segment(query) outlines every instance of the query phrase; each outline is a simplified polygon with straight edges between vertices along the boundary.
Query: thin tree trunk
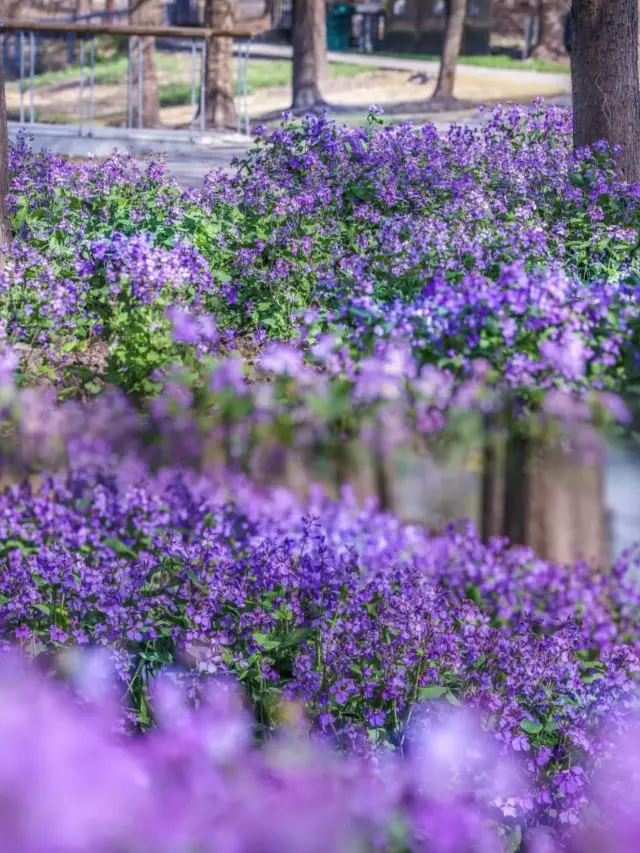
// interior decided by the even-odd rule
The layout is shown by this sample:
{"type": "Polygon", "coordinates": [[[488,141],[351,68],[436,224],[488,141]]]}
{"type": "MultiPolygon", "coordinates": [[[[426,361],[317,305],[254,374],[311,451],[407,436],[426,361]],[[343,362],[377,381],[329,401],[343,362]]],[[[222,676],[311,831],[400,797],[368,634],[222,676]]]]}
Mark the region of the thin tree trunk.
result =
{"type": "Polygon", "coordinates": [[[7,196],[9,189],[9,151],[7,121],[4,74],[4,60],[2,43],[0,40],[0,273],[5,267],[5,254],[11,241],[11,230],[7,206],[7,196]]]}
{"type": "Polygon", "coordinates": [[[321,57],[326,54],[326,17],[324,0],[293,0],[293,92],[292,109],[294,113],[301,113],[327,106],[320,93],[321,57]]]}
{"type": "MultiPolygon", "coordinates": [[[[155,38],[145,36],[142,40],[142,124],[144,128],[157,128],[160,124],[160,112],[156,63],[156,55],[155,38]]],[[[138,25],[157,25],[162,24],[162,6],[154,0],[130,0],[129,10],[131,23],[138,25]]],[[[139,87],[140,39],[134,39],[133,76],[133,121],[134,127],[139,127],[140,123],[139,114],[139,87]]]]}
{"type": "Polygon", "coordinates": [[[463,39],[468,0],[448,0],[446,21],[442,54],[438,79],[433,97],[435,99],[448,99],[453,97],[456,70],[456,66],[459,58],[463,39]]]}
{"type": "Polygon", "coordinates": [[[533,52],[534,57],[550,61],[566,61],[567,57],[564,35],[566,13],[570,5],[564,0],[538,0],[538,13],[540,20],[540,40],[533,52]]]}
{"type": "Polygon", "coordinates": [[[314,29],[316,34],[314,38],[314,49],[316,53],[315,59],[317,69],[318,87],[321,92],[329,81],[329,67],[327,45],[327,9],[325,0],[319,0],[314,5],[314,29]]]}
{"type": "Polygon", "coordinates": [[[577,149],[603,139],[621,149],[616,162],[620,176],[630,182],[640,182],[640,88],[638,72],[638,0],[573,0],[573,41],[571,59],[573,99],[574,144],[577,149]]]}
{"type": "MultiPolygon", "coordinates": [[[[234,71],[233,40],[229,38],[216,38],[209,40],[207,46],[206,79],[206,100],[205,115],[207,128],[220,130],[235,130],[237,126],[237,119],[234,98],[234,71]]],[[[218,30],[233,31],[235,24],[235,11],[234,0],[205,0],[205,26],[218,30]]]]}
{"type": "Polygon", "coordinates": [[[116,0],[106,0],[105,5],[105,10],[107,14],[106,17],[106,22],[111,24],[114,20],[113,13],[116,9],[116,0]]]}
{"type": "Polygon", "coordinates": [[[487,417],[484,424],[481,493],[481,533],[482,541],[486,543],[493,537],[504,535],[505,478],[504,473],[504,452],[503,441],[495,423],[491,417],[487,417]]]}
{"type": "Polygon", "coordinates": [[[504,534],[514,544],[529,545],[530,517],[531,504],[530,499],[530,471],[531,443],[527,438],[511,430],[506,445],[504,503],[504,534]]]}

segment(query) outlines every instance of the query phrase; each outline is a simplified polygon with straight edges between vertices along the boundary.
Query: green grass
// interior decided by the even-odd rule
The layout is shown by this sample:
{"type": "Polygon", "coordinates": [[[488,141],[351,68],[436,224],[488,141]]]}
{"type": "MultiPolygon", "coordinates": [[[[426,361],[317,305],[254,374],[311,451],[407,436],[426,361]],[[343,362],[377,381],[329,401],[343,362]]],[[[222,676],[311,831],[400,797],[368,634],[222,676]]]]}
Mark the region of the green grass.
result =
{"type": "MultiPolygon", "coordinates": [[[[156,55],[156,63],[158,71],[176,78],[182,78],[160,86],[160,99],[164,106],[188,103],[191,96],[191,55],[168,55],[158,51],[156,55]]],[[[249,62],[248,71],[248,88],[249,94],[257,89],[285,85],[291,81],[291,62],[287,60],[264,60],[256,59],[249,62]]],[[[128,56],[122,54],[106,58],[98,58],[94,70],[96,85],[110,85],[126,83],[127,77],[128,56]]],[[[36,88],[59,85],[76,81],[79,77],[79,65],[75,64],[63,69],[35,75],[34,82],[36,88]]],[[[360,66],[344,63],[330,63],[330,71],[333,78],[352,77],[366,72],[375,71],[375,66],[360,66]]],[[[88,69],[85,65],[85,79],[89,74],[88,69]]]]}
{"type": "MultiPolygon", "coordinates": [[[[517,71],[522,70],[530,70],[543,73],[568,73],[570,69],[569,60],[565,63],[557,63],[534,59],[520,60],[504,55],[492,55],[464,56],[459,58],[459,65],[493,68],[517,71]]],[[[440,57],[436,55],[405,53],[384,52],[380,51],[375,55],[395,58],[410,59],[439,62],[440,57]]]]}
{"type": "MultiPolygon", "coordinates": [[[[247,90],[248,94],[260,89],[288,85],[291,81],[291,62],[286,60],[255,60],[249,62],[247,80],[247,90]]],[[[184,105],[191,102],[191,81],[176,82],[162,84],[159,88],[159,99],[162,107],[184,105]]],[[[331,63],[330,72],[333,78],[353,77],[368,71],[376,71],[375,67],[357,66],[345,63],[331,63]]],[[[200,98],[199,89],[196,90],[196,99],[200,98]]],[[[240,93],[236,82],[236,94],[240,93]]]]}

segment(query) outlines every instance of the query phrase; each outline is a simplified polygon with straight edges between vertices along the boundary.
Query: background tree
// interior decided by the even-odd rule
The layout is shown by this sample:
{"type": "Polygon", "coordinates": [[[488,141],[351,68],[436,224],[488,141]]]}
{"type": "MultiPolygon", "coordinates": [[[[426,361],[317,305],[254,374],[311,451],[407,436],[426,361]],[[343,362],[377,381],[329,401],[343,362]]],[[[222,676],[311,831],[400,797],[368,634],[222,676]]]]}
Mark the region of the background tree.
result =
{"type": "Polygon", "coordinates": [[[292,30],[293,51],[292,110],[296,114],[324,108],[326,104],[321,94],[322,79],[327,77],[327,50],[326,11],[325,0],[293,0],[293,22],[292,30]]]}
{"type": "Polygon", "coordinates": [[[438,79],[433,96],[434,100],[445,100],[453,97],[456,69],[461,50],[468,3],[468,0],[446,0],[446,19],[443,46],[438,79]]]}
{"type": "Polygon", "coordinates": [[[618,170],[621,177],[631,182],[640,182],[640,86],[638,72],[638,0],[573,0],[573,40],[571,60],[574,124],[574,146],[578,148],[602,140],[621,148],[617,161],[618,170]]]}
{"type": "Polygon", "coordinates": [[[566,14],[570,7],[570,0],[538,0],[538,12],[540,24],[540,35],[538,44],[532,54],[537,58],[549,61],[559,61],[566,62],[567,56],[564,41],[564,31],[566,14]]]}
{"type": "MultiPolygon", "coordinates": [[[[606,565],[609,557],[609,534],[604,492],[603,458],[595,453],[590,460],[580,459],[549,437],[546,441],[526,439],[513,433],[500,452],[496,453],[492,435],[488,432],[485,452],[483,530],[485,536],[500,532],[516,543],[531,546],[540,557],[564,563],[584,558],[606,565]]],[[[574,119],[574,144],[577,149],[603,139],[622,149],[616,162],[620,177],[633,182],[640,182],[640,86],[638,74],[638,0],[573,0],[573,22],[571,59],[574,119]]],[[[563,10],[549,0],[549,7],[554,6],[553,24],[556,40],[563,37],[563,10]]]]}
{"type": "MultiPolygon", "coordinates": [[[[143,63],[142,74],[142,123],[145,128],[153,128],[160,126],[160,112],[156,63],[156,55],[155,38],[145,36],[142,40],[143,63]]],[[[129,0],[129,16],[131,24],[154,26],[163,25],[163,7],[159,0],[129,0]]],[[[139,103],[138,85],[139,42],[137,38],[134,43],[133,78],[133,122],[136,128],[139,123],[138,107],[139,103]]]]}
{"type": "Polygon", "coordinates": [[[3,46],[0,38],[0,271],[4,270],[5,260],[5,251],[11,241],[11,230],[7,206],[7,197],[9,189],[9,150],[5,91],[3,46]]]}
{"type": "Polygon", "coordinates": [[[316,64],[319,90],[322,92],[329,81],[330,74],[329,69],[327,42],[327,8],[325,0],[314,3],[314,25],[316,34],[314,38],[314,48],[316,52],[316,64]]]}
{"type": "MultiPolygon", "coordinates": [[[[236,129],[237,121],[234,97],[234,62],[232,38],[213,38],[207,43],[205,120],[208,128],[222,130],[236,129]]],[[[205,9],[204,20],[205,26],[220,31],[233,31],[235,24],[235,11],[234,0],[205,0],[205,9]]]]}

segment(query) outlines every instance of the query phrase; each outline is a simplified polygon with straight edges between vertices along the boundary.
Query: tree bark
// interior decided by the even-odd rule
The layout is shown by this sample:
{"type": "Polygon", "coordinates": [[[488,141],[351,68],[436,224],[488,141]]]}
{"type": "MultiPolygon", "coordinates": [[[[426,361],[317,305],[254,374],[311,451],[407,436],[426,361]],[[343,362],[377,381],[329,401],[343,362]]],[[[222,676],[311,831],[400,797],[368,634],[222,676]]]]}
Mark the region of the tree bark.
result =
{"type": "Polygon", "coordinates": [[[324,58],[326,55],[326,9],[324,0],[293,0],[293,79],[292,84],[293,90],[292,109],[293,113],[303,113],[325,107],[326,103],[322,97],[320,89],[324,58]]]}
{"type": "Polygon", "coordinates": [[[630,182],[640,182],[640,87],[638,71],[638,0],[573,0],[573,40],[571,62],[573,101],[574,145],[578,148],[603,140],[622,149],[617,158],[617,168],[621,177],[630,182]]]}
{"type": "Polygon", "coordinates": [[[321,92],[329,81],[329,67],[327,45],[327,12],[325,0],[319,0],[314,5],[314,29],[316,34],[314,38],[314,49],[316,53],[315,59],[317,68],[318,86],[321,92]]]}
{"type": "Polygon", "coordinates": [[[5,262],[5,255],[11,241],[11,229],[7,206],[7,197],[9,189],[9,150],[6,105],[3,54],[3,47],[0,41],[0,272],[4,270],[5,262]]]}
{"type": "Polygon", "coordinates": [[[515,429],[512,423],[503,431],[499,423],[492,423],[488,420],[485,424],[481,518],[482,538],[485,543],[493,536],[506,536],[513,545],[529,546],[542,559],[568,565],[584,559],[606,567],[610,556],[609,529],[604,497],[604,470],[602,449],[591,445],[592,436],[562,432],[560,436],[554,433],[534,439],[515,429]],[[569,438],[569,447],[564,446],[569,438]]]}
{"type": "Polygon", "coordinates": [[[438,79],[433,96],[434,99],[448,99],[453,97],[457,61],[460,55],[467,10],[468,0],[447,0],[447,11],[443,47],[438,79]]]}
{"type": "Polygon", "coordinates": [[[504,443],[497,425],[492,417],[488,416],[484,418],[481,491],[481,514],[480,523],[482,540],[486,543],[493,537],[504,535],[505,515],[505,476],[504,443]]]}
{"type": "Polygon", "coordinates": [[[551,61],[566,61],[567,57],[564,35],[566,13],[569,7],[567,0],[539,0],[538,7],[538,13],[540,20],[540,41],[532,53],[535,58],[551,61]]]}
{"type": "Polygon", "coordinates": [[[526,493],[527,519],[524,541],[543,559],[563,564],[570,564],[580,560],[586,560],[596,565],[607,566],[610,560],[607,518],[604,497],[604,474],[602,462],[587,462],[578,458],[558,445],[530,448],[527,469],[527,489],[526,493]]]}
{"type": "MultiPolygon", "coordinates": [[[[142,126],[146,128],[157,128],[160,124],[160,113],[156,61],[155,38],[145,36],[142,40],[142,126]]],[[[162,17],[162,6],[153,0],[130,0],[129,10],[131,23],[138,25],[159,25],[163,23],[162,17]]],[[[133,74],[133,121],[134,127],[139,127],[140,123],[139,110],[139,81],[140,39],[134,39],[133,74]]]]}
{"type": "MultiPolygon", "coordinates": [[[[207,127],[218,130],[236,130],[237,120],[234,97],[234,72],[233,39],[213,38],[207,43],[205,120],[207,127]]],[[[204,18],[205,26],[218,30],[234,30],[235,14],[234,0],[206,0],[204,18]]]]}

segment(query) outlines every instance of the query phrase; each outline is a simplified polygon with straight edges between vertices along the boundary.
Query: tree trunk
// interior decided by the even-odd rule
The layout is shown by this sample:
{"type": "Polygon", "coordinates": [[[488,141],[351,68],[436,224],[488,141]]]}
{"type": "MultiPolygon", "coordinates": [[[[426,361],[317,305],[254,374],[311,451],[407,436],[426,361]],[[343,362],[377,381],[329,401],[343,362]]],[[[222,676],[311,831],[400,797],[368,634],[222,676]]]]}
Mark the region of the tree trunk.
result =
{"type": "Polygon", "coordinates": [[[0,40],[0,273],[5,267],[5,254],[11,241],[11,230],[7,207],[7,196],[9,188],[9,152],[4,73],[4,60],[2,43],[0,40]]]}
{"type": "Polygon", "coordinates": [[[528,461],[527,480],[527,523],[524,540],[541,558],[563,564],[574,563],[579,560],[586,560],[596,565],[607,566],[610,560],[607,518],[604,497],[604,479],[603,464],[578,459],[557,445],[531,448],[528,461]]]}
{"type": "MultiPolygon", "coordinates": [[[[160,124],[160,112],[156,64],[155,38],[146,37],[142,39],[142,127],[147,128],[157,128],[160,124]]],[[[130,0],[129,10],[131,23],[137,25],[159,25],[163,24],[162,15],[162,6],[154,0],[130,0]]],[[[133,127],[140,127],[139,104],[139,85],[140,40],[135,38],[133,48],[133,86],[132,90],[133,106],[133,127]]]]}
{"type": "Polygon", "coordinates": [[[314,5],[314,29],[316,34],[314,40],[314,49],[316,53],[315,59],[317,68],[318,87],[321,92],[329,81],[329,67],[327,45],[327,9],[325,0],[319,0],[314,5]]]}
{"type": "Polygon", "coordinates": [[[453,97],[457,61],[460,55],[467,9],[468,0],[447,0],[447,9],[443,48],[438,79],[433,97],[435,99],[449,99],[453,97]]]}
{"type": "Polygon", "coordinates": [[[608,565],[610,554],[607,516],[604,499],[604,480],[603,465],[594,460],[587,462],[568,452],[557,442],[537,442],[515,435],[507,440],[504,454],[492,449],[485,457],[485,468],[483,475],[482,538],[486,543],[491,536],[506,536],[512,544],[528,546],[542,559],[569,565],[583,559],[602,566],[608,565]]]}
{"type": "MultiPolygon", "coordinates": [[[[213,38],[207,43],[205,120],[207,127],[218,130],[237,130],[237,121],[234,97],[234,71],[233,40],[229,38],[213,38]]],[[[206,0],[204,20],[206,26],[217,30],[232,31],[235,25],[235,15],[234,0],[206,0]]]]}
{"type": "Polygon", "coordinates": [[[493,537],[504,535],[505,513],[505,478],[504,474],[505,466],[505,449],[498,426],[491,417],[487,416],[484,421],[481,491],[481,514],[480,523],[482,540],[486,543],[493,537]]]}
{"type": "Polygon", "coordinates": [[[105,19],[108,24],[114,22],[113,12],[115,12],[116,8],[116,0],[106,0],[105,5],[105,10],[107,14],[105,19]]]}
{"type": "Polygon", "coordinates": [[[540,20],[540,41],[532,53],[535,58],[551,61],[566,61],[568,57],[565,46],[565,19],[569,6],[567,0],[539,0],[538,7],[538,13],[540,20]]]}
{"type": "Polygon", "coordinates": [[[567,565],[585,559],[604,566],[608,564],[610,547],[607,516],[604,498],[604,474],[601,453],[590,453],[590,459],[578,453],[580,435],[573,436],[574,448],[567,450],[557,435],[534,439],[514,430],[488,420],[485,424],[481,521],[483,541],[487,542],[492,536],[505,536],[515,545],[530,546],[540,558],[567,565]]]}
{"type": "Polygon", "coordinates": [[[311,111],[326,106],[320,91],[320,79],[322,72],[323,56],[326,56],[326,16],[324,0],[293,0],[293,90],[292,111],[297,114],[311,111]]]}
{"type": "Polygon", "coordinates": [[[456,78],[456,67],[462,46],[462,38],[464,34],[464,25],[467,14],[467,8],[468,0],[447,0],[447,18],[444,30],[444,41],[442,47],[442,55],[440,59],[440,70],[438,74],[438,81],[433,95],[434,99],[445,100],[453,97],[453,88],[456,78]]]}
{"type": "Polygon", "coordinates": [[[602,140],[622,148],[616,161],[620,176],[630,182],[640,182],[640,88],[638,70],[638,0],[573,0],[573,40],[571,60],[573,99],[574,144],[577,148],[602,140]]]}

